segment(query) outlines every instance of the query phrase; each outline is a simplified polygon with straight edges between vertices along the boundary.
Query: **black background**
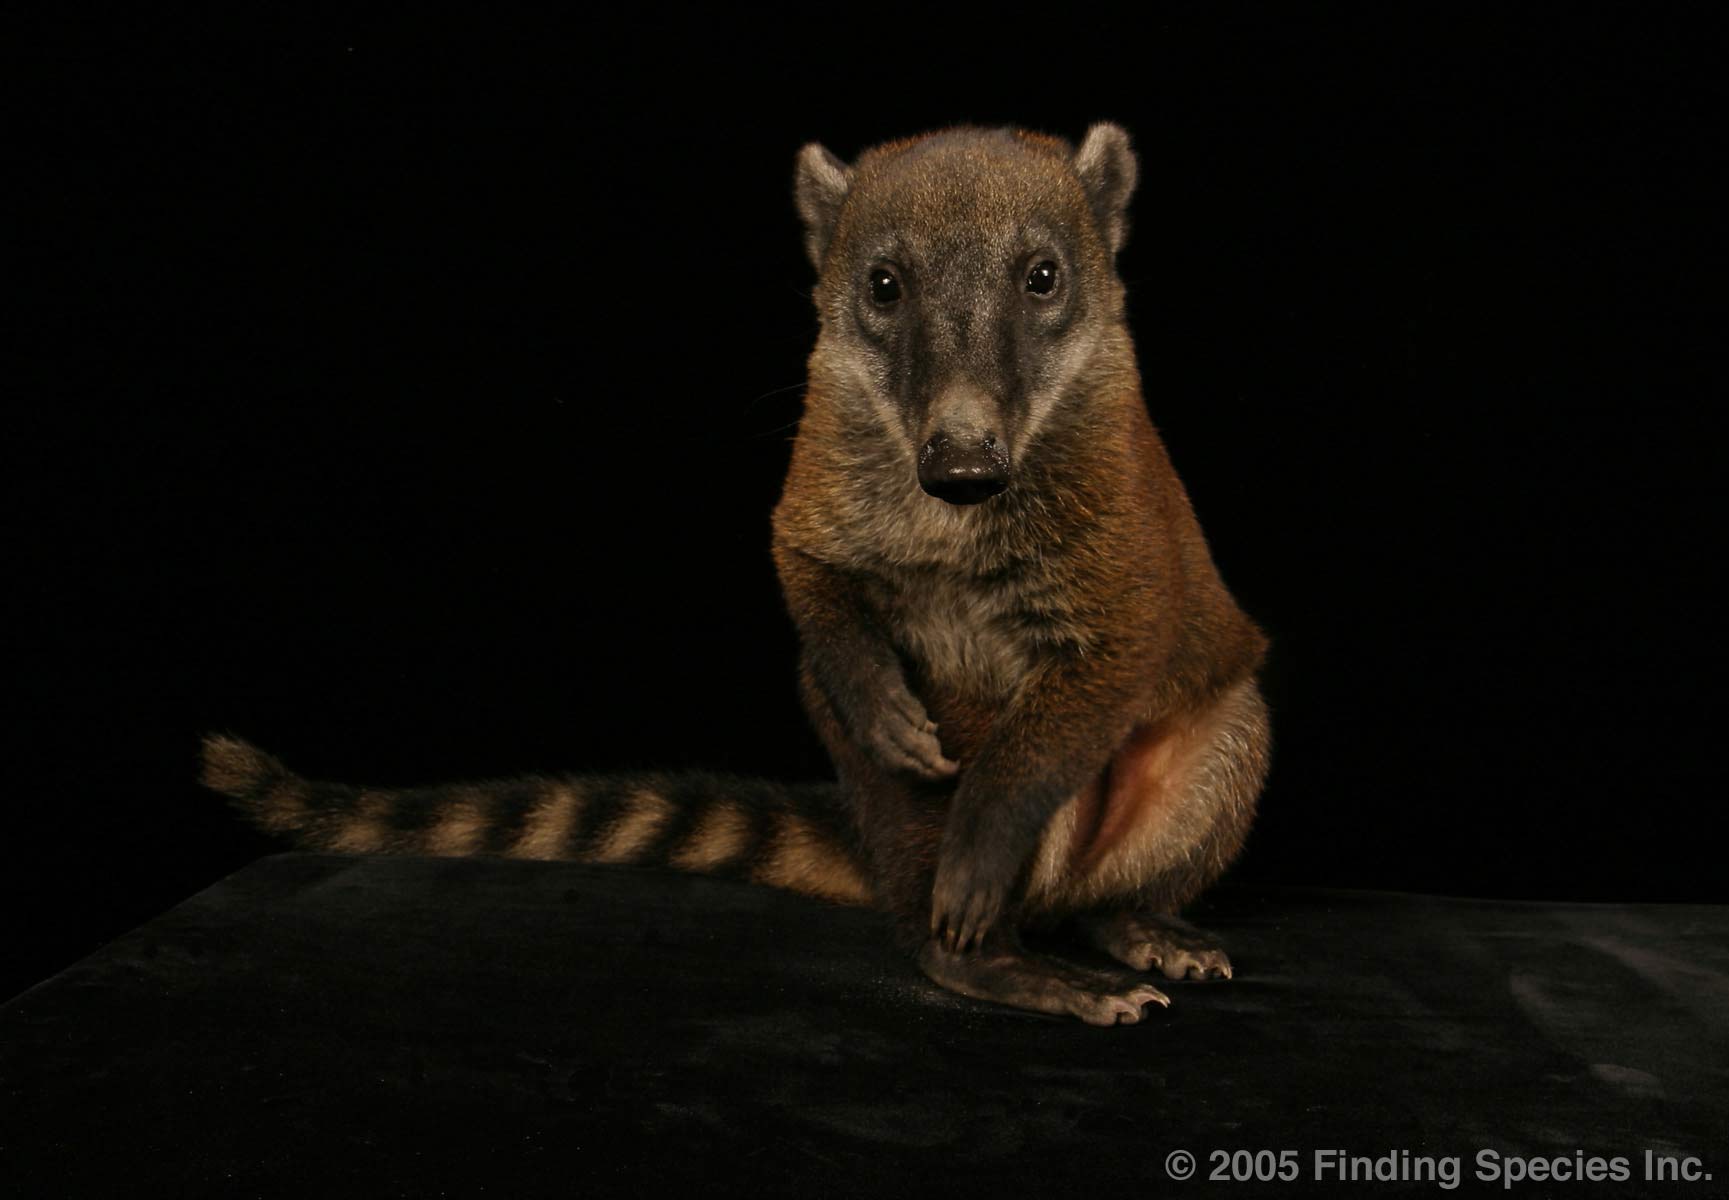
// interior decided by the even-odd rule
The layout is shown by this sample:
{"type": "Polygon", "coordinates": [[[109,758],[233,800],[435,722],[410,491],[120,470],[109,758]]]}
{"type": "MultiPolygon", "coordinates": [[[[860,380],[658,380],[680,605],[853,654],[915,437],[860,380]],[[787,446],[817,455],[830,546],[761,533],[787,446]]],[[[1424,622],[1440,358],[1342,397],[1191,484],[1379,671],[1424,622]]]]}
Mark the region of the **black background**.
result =
{"type": "Polygon", "coordinates": [[[958,121],[1018,123],[1078,139],[1092,119],[1116,119],[1135,135],[1143,171],[1123,271],[1148,396],[1230,584],[1272,636],[1276,769],[1240,879],[1518,897],[1722,900],[1717,592],[1704,581],[1719,552],[1717,390],[1705,372],[1721,320],[1703,304],[1723,280],[1714,184],[1718,63],[1688,10],[1443,7],[1145,9],[1127,24],[1081,7],[1032,27],[933,28],[928,14],[860,8],[856,25],[663,15],[635,27],[165,29],[146,23],[20,37],[6,53],[22,128],[9,173],[26,206],[9,253],[22,357],[5,421],[10,676],[4,727],[5,994],[271,848],[193,784],[197,733],[227,728],[313,774],[382,784],[549,769],[689,764],[804,778],[827,772],[793,695],[793,642],[766,548],[816,322],[789,187],[794,151],[813,138],[848,158],[870,143],[958,121]]]}

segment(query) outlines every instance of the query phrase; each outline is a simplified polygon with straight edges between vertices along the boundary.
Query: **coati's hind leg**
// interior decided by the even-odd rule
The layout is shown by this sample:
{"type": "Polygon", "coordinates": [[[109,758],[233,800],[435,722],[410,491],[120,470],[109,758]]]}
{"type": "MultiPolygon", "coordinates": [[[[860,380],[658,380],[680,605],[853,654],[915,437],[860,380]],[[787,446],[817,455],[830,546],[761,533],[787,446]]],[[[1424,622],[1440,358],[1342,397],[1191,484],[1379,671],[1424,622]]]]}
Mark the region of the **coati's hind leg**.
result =
{"type": "Polygon", "coordinates": [[[1060,960],[1028,952],[1013,935],[994,930],[979,949],[968,952],[950,951],[934,938],[919,951],[919,965],[932,980],[947,989],[969,997],[1048,1014],[1074,1016],[1090,1024],[1102,1026],[1138,1023],[1145,1005],[1152,1003],[1167,1007],[1170,999],[1154,986],[1122,973],[1080,967],[1060,960]]]}
{"type": "Polygon", "coordinates": [[[1168,979],[1216,980],[1232,978],[1232,965],[1222,945],[1213,936],[1170,914],[1147,911],[1119,911],[1084,915],[1076,919],[1076,927],[1084,940],[1126,965],[1140,971],[1157,969],[1168,979]]]}
{"type": "Polygon", "coordinates": [[[1265,705],[1251,682],[1226,693],[1211,711],[1184,723],[1139,729],[1116,756],[1100,789],[1102,811],[1093,820],[1094,838],[1078,847],[1079,869],[1069,895],[1082,900],[1072,924],[1083,940],[1136,970],[1157,970],[1170,979],[1230,979],[1234,969],[1220,942],[1174,915],[1214,882],[1241,850],[1267,770],[1269,743],[1265,705]]]}

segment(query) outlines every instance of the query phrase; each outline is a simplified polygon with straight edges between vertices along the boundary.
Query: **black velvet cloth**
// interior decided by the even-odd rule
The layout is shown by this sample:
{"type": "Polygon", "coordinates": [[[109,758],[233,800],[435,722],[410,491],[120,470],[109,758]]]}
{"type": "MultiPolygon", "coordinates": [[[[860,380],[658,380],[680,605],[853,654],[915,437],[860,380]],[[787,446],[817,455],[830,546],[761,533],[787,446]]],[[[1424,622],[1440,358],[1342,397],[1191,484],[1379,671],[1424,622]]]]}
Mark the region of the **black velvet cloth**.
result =
{"type": "MultiPolygon", "coordinates": [[[[940,992],[892,950],[885,918],[745,885],[652,872],[552,864],[281,855],[258,862],[0,1008],[0,1195],[648,1195],[666,1185],[722,1194],[1090,1194],[1099,1185],[1164,1195],[1433,1194],[1436,1183],[1314,1182],[1315,1150],[1463,1157],[1467,1194],[1479,1150],[1531,1157],[1627,1156],[1634,1179],[1578,1186],[1582,1195],[1723,1195],[1729,1176],[1722,1140],[1729,1109],[1729,907],[1494,903],[1390,894],[1224,888],[1193,918],[1224,936],[1238,967],[1234,982],[1169,984],[1173,1007],[1114,1030],[999,1009],[940,992]],[[1298,1150],[1298,1181],[1205,1183],[1215,1150],[1298,1150]],[[1716,1182],[1641,1184],[1645,1149],[1700,1158],[1716,1182]],[[1201,1179],[1170,1183],[1164,1160],[1180,1148],[1199,1157],[1201,1179]]],[[[1573,1194],[1574,1189],[1525,1183],[1510,1195],[1573,1194]]]]}

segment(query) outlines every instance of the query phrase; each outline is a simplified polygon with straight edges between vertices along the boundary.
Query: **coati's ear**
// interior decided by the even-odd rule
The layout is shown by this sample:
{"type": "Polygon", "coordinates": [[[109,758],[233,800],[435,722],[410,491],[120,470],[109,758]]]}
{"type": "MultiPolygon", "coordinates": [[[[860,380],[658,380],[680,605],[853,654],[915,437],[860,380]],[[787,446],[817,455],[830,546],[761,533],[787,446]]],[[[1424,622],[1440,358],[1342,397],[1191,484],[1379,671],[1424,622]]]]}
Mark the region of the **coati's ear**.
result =
{"type": "Polygon", "coordinates": [[[1137,180],[1137,162],[1127,134],[1119,125],[1102,121],[1091,126],[1071,163],[1086,192],[1099,229],[1112,254],[1120,250],[1127,236],[1127,206],[1137,180]]]}
{"type": "Polygon", "coordinates": [[[852,173],[850,168],[822,145],[813,142],[804,146],[798,154],[794,190],[797,207],[805,227],[805,243],[808,255],[819,272],[834,232],[840,209],[851,183],[852,173]]]}

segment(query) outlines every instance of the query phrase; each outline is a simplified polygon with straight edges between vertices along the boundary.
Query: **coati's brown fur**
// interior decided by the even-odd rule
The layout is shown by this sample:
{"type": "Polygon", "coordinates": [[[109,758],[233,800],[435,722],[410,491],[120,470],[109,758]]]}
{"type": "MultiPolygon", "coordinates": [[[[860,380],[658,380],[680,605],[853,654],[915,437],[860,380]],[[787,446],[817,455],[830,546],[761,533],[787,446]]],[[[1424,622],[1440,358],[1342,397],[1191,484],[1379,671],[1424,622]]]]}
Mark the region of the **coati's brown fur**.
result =
{"type": "Polygon", "coordinates": [[[1175,917],[1240,851],[1268,765],[1268,717],[1254,680],[1266,640],[1228,594],[1145,407],[1115,266],[1137,168],[1122,130],[1102,124],[1080,146],[1016,130],[955,129],[874,148],[849,167],[815,144],[801,152],[795,186],[823,320],[786,487],[774,518],[774,557],[801,646],[800,693],[837,770],[838,784],[794,786],[697,775],[541,778],[407,792],[308,784],[242,741],[212,737],[205,748],[205,782],[240,801],[261,825],[334,851],[469,854],[643,863],[724,874],[893,911],[931,978],[961,993],[1105,1024],[1138,1020],[1144,1003],[1168,1000],[1142,977],[1077,967],[1024,949],[1020,929],[1065,924],[1137,972],[1156,967],[1169,978],[1229,976],[1224,951],[1175,917]]]}

